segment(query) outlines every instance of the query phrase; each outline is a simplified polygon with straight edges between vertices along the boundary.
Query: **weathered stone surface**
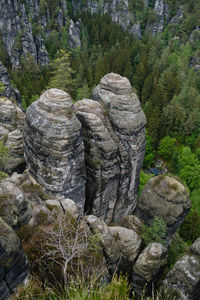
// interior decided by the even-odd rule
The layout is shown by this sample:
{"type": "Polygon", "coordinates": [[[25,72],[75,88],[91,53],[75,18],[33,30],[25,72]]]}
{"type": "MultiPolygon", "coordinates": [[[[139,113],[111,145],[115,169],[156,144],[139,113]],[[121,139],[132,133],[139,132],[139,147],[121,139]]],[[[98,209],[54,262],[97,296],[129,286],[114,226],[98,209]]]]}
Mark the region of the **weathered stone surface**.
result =
{"type": "Polygon", "coordinates": [[[84,218],[91,229],[94,233],[100,234],[101,238],[102,245],[105,257],[107,261],[108,268],[111,274],[115,272],[122,272],[126,273],[131,271],[134,261],[140,249],[141,244],[141,240],[139,236],[132,230],[117,226],[113,227],[108,227],[105,222],[95,216],[91,215],[89,216],[85,216],[84,218]]]}
{"type": "Polygon", "coordinates": [[[163,218],[166,223],[167,227],[167,243],[171,238],[172,236],[183,222],[185,217],[190,210],[191,204],[189,198],[189,194],[185,186],[178,181],[174,178],[167,176],[160,175],[151,179],[150,180],[145,187],[137,204],[136,214],[148,225],[151,225],[152,219],[156,216],[163,218]]]}
{"type": "Polygon", "coordinates": [[[6,221],[11,227],[15,228],[19,226],[21,226],[27,223],[31,217],[31,210],[29,206],[29,204],[21,188],[19,187],[8,178],[6,178],[0,182],[0,217],[6,221]]]}
{"type": "Polygon", "coordinates": [[[157,280],[156,276],[164,265],[166,264],[166,248],[164,248],[162,244],[156,243],[151,243],[142,251],[133,267],[132,278],[132,284],[134,291],[138,293],[138,294],[142,294],[144,290],[145,285],[147,290],[148,288],[148,284],[151,288],[153,282],[157,280]]]}
{"type": "Polygon", "coordinates": [[[0,300],[8,299],[10,295],[17,286],[25,280],[29,273],[29,265],[26,257],[22,251],[20,247],[20,243],[19,239],[10,226],[8,226],[0,217],[0,300]]]}
{"type": "Polygon", "coordinates": [[[164,282],[164,289],[167,289],[168,294],[172,297],[172,295],[176,295],[177,299],[186,300],[199,299],[200,295],[200,239],[199,237],[190,248],[189,253],[185,255],[180,259],[177,262],[173,268],[168,274],[164,282]]]}
{"type": "Polygon", "coordinates": [[[145,278],[147,282],[150,282],[160,268],[160,267],[166,263],[166,250],[162,244],[156,243],[151,243],[145,248],[138,258],[133,268],[133,272],[145,278]]]}
{"type": "Polygon", "coordinates": [[[103,249],[109,271],[112,275],[117,270],[120,259],[120,253],[119,248],[116,242],[115,241],[114,237],[111,232],[110,227],[108,227],[104,221],[97,217],[92,215],[88,215],[90,216],[85,216],[84,219],[87,223],[92,232],[100,235],[103,249]]]}
{"type": "Polygon", "coordinates": [[[59,201],[57,200],[53,200],[49,199],[51,200],[46,200],[45,203],[47,208],[51,211],[55,210],[59,212],[63,212],[62,208],[59,201]]]}
{"type": "Polygon", "coordinates": [[[73,200],[69,199],[59,199],[59,201],[65,214],[67,213],[71,215],[75,218],[78,218],[79,214],[78,212],[78,208],[76,204],[75,204],[73,200]]]}
{"type": "MultiPolygon", "coordinates": [[[[88,132],[89,138],[85,137],[85,143],[89,142],[89,151],[86,145],[86,152],[90,157],[95,156],[100,160],[100,170],[102,165],[106,166],[111,165],[114,173],[109,175],[110,179],[113,181],[112,192],[113,200],[115,191],[117,196],[115,200],[111,202],[110,213],[109,221],[114,221],[118,220],[125,215],[132,213],[136,205],[136,200],[139,184],[140,172],[145,150],[145,129],[146,119],[139,102],[137,96],[133,91],[128,79],[119,75],[114,73],[106,74],[101,80],[100,83],[93,91],[92,98],[99,102],[100,105],[93,109],[91,115],[87,106],[89,102],[81,104],[81,108],[78,112],[84,128],[88,132]],[[95,152],[90,153],[90,146],[93,140],[98,141],[95,152]],[[105,132],[104,137],[99,131],[103,129],[105,132]],[[106,160],[103,154],[107,147],[106,160]],[[111,153],[109,149],[109,145],[113,149],[111,153]],[[103,115],[101,111],[101,105],[103,109],[103,115]],[[94,120],[98,120],[97,124],[94,120]]],[[[98,181],[97,185],[101,186],[103,184],[105,175],[100,171],[98,177],[98,181]],[[101,173],[103,177],[101,179],[101,173]]],[[[97,182],[91,171],[87,178],[88,182],[97,182]]],[[[93,168],[94,169],[97,168],[97,162],[93,168]]],[[[88,171],[92,168],[88,166],[88,171]]],[[[94,191],[90,190],[90,195],[94,191]]],[[[87,187],[90,189],[90,183],[87,187]]],[[[93,200],[95,203],[95,196],[93,200]]],[[[105,198],[104,195],[103,203],[105,198]]]]}
{"type": "Polygon", "coordinates": [[[118,226],[124,227],[130,229],[134,231],[139,235],[141,234],[142,227],[142,223],[138,217],[133,215],[126,215],[128,216],[124,216],[118,223],[118,226]]]}
{"type": "Polygon", "coordinates": [[[21,131],[22,131],[24,124],[25,116],[21,109],[14,104],[13,102],[6,98],[0,98],[0,141],[4,141],[5,145],[9,148],[8,153],[8,157],[5,162],[3,166],[6,172],[11,172],[19,168],[25,164],[23,143],[21,131]]]}
{"type": "Polygon", "coordinates": [[[117,147],[104,123],[103,110],[99,102],[87,99],[83,99],[75,104],[76,114],[83,126],[83,135],[85,147],[85,157],[87,174],[86,189],[86,204],[85,211],[93,214],[104,219],[105,221],[110,222],[112,221],[114,212],[115,205],[117,198],[117,193],[120,177],[120,167],[117,155],[117,147]]]}
{"type": "Polygon", "coordinates": [[[0,62],[0,83],[1,81],[4,85],[4,90],[0,95],[0,96],[4,96],[14,100],[19,104],[21,104],[21,97],[19,91],[11,85],[11,82],[10,77],[6,69],[3,65],[1,61],[0,62]]]}
{"type": "Polygon", "coordinates": [[[133,264],[139,252],[141,245],[141,240],[137,233],[130,229],[124,228],[125,227],[113,226],[115,227],[110,227],[110,230],[114,238],[119,250],[120,254],[120,260],[118,264],[118,268],[119,270],[125,272],[123,273],[128,273],[133,270],[132,269],[133,264]]]}
{"type": "Polygon", "coordinates": [[[56,199],[52,200],[46,200],[45,203],[46,206],[50,211],[55,210],[56,210],[65,214],[69,214],[75,218],[78,218],[79,214],[78,208],[74,202],[73,200],[69,199],[61,198],[57,197],[56,199]]]}
{"type": "Polygon", "coordinates": [[[5,168],[8,172],[12,172],[10,171],[15,170],[20,166],[25,165],[24,152],[23,142],[22,137],[21,131],[18,130],[14,130],[8,134],[6,143],[5,144],[8,148],[9,149],[8,154],[9,156],[6,163],[5,168]]]}
{"type": "MultiPolygon", "coordinates": [[[[7,51],[11,61],[13,67],[15,68],[20,66],[20,58],[23,53],[26,58],[27,53],[30,53],[34,57],[36,62],[43,64],[47,64],[49,60],[47,52],[46,52],[44,57],[44,44],[40,43],[37,43],[37,47],[33,36],[32,27],[25,5],[22,1],[17,0],[13,1],[9,0],[7,1],[2,1],[0,4],[0,28],[4,45],[7,51]],[[42,53],[42,56],[39,55],[42,53]]],[[[29,0],[27,8],[32,4],[38,12],[38,1],[33,1],[29,0]],[[33,3],[30,2],[37,2],[33,3]]],[[[34,17],[34,14],[31,16],[34,17]]]]}
{"type": "Polygon", "coordinates": [[[55,89],[50,89],[43,94],[38,101],[34,102],[27,110],[25,127],[23,135],[26,162],[31,176],[48,191],[58,195],[62,195],[73,200],[82,212],[84,208],[85,198],[85,174],[84,149],[81,131],[81,125],[75,115],[72,101],[69,95],[62,91],[55,89]]]}
{"type": "Polygon", "coordinates": [[[72,19],[71,21],[70,19],[69,28],[69,46],[72,48],[76,48],[81,47],[80,34],[80,21],[77,21],[75,24],[72,19]]]}

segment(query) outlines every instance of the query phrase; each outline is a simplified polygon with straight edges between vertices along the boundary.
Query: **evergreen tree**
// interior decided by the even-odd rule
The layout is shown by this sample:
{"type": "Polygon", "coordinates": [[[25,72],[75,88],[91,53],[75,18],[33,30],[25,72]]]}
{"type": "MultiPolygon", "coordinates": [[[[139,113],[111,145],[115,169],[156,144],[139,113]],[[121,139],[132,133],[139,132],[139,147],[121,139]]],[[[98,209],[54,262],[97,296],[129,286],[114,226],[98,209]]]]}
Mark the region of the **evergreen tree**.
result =
{"type": "Polygon", "coordinates": [[[72,92],[75,83],[72,76],[74,72],[70,65],[70,53],[63,50],[60,50],[56,59],[51,62],[50,65],[52,77],[50,79],[48,87],[51,88],[57,88],[67,92],[70,93],[72,92]]]}

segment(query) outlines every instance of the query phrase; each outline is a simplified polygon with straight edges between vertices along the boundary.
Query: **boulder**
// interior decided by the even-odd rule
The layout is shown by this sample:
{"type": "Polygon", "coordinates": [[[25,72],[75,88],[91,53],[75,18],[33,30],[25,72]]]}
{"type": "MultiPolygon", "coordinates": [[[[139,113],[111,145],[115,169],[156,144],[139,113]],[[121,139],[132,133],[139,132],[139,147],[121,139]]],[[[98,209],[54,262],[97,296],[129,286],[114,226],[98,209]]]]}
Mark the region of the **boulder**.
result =
{"type": "Polygon", "coordinates": [[[21,283],[26,279],[29,273],[29,265],[26,257],[24,253],[22,252],[19,239],[11,227],[7,225],[5,221],[0,218],[0,300],[4,300],[8,299],[10,295],[17,287],[21,283]]]}
{"type": "Polygon", "coordinates": [[[116,272],[119,264],[120,258],[120,253],[119,248],[112,233],[110,229],[103,220],[100,219],[93,215],[89,215],[84,217],[85,222],[86,222],[91,230],[94,234],[98,234],[100,236],[103,250],[109,272],[112,274],[116,272]]]}
{"type": "Polygon", "coordinates": [[[14,228],[24,225],[28,222],[31,217],[31,208],[29,203],[22,189],[14,183],[8,177],[0,182],[0,217],[6,221],[8,225],[14,228]]]}
{"type": "Polygon", "coordinates": [[[139,236],[132,230],[118,226],[108,227],[105,222],[95,216],[92,215],[88,216],[83,217],[92,231],[92,232],[100,235],[104,254],[106,259],[108,268],[111,274],[118,272],[122,272],[126,273],[131,271],[134,262],[139,252],[141,244],[141,240],[139,236]]]}
{"type": "Polygon", "coordinates": [[[85,174],[84,151],[83,141],[81,133],[81,125],[74,113],[73,103],[70,96],[66,93],[57,89],[50,89],[43,93],[40,98],[27,109],[25,127],[23,134],[23,138],[25,151],[25,157],[30,174],[37,183],[44,187],[47,191],[57,195],[62,195],[73,200],[82,212],[84,208],[85,198],[85,174]]]}
{"type": "Polygon", "coordinates": [[[118,265],[118,271],[129,274],[132,270],[133,264],[135,262],[136,258],[139,253],[141,246],[141,240],[137,233],[133,231],[133,230],[118,226],[114,226],[109,228],[114,238],[116,243],[119,250],[119,254],[120,258],[118,265]]]}
{"type": "Polygon", "coordinates": [[[163,288],[165,291],[166,289],[171,298],[175,295],[177,299],[186,300],[195,299],[200,299],[200,237],[191,246],[188,253],[178,260],[172,269],[168,274],[163,284],[163,288]]]}
{"type": "Polygon", "coordinates": [[[141,234],[142,228],[142,223],[141,221],[137,216],[133,215],[126,215],[128,216],[124,216],[118,223],[118,226],[124,227],[130,229],[134,231],[139,235],[141,234]]]}
{"type": "Polygon", "coordinates": [[[163,268],[166,263],[166,256],[167,252],[165,247],[161,244],[157,243],[151,243],[142,251],[133,267],[132,278],[132,286],[134,290],[137,294],[141,294],[144,292],[144,288],[146,285],[146,290],[151,289],[152,285],[152,283],[154,283],[158,280],[158,276],[157,276],[162,269],[163,271],[163,268]]]}
{"type": "Polygon", "coordinates": [[[184,220],[190,209],[191,203],[189,198],[189,194],[185,186],[176,179],[172,177],[165,175],[161,175],[150,179],[149,181],[143,190],[137,205],[136,213],[147,225],[151,224],[154,217],[157,216],[163,219],[166,223],[167,227],[167,231],[166,242],[168,243],[174,234],[180,226],[184,220]]]}
{"type": "Polygon", "coordinates": [[[86,211],[102,217],[107,223],[118,221],[125,215],[132,213],[136,205],[136,201],[139,183],[140,172],[145,151],[145,130],[146,118],[141,108],[140,103],[130,84],[128,79],[117,74],[111,73],[104,76],[101,80],[99,85],[93,90],[92,97],[95,101],[84,99],[76,104],[76,113],[83,126],[83,134],[85,147],[87,179],[86,186],[86,211]]]}

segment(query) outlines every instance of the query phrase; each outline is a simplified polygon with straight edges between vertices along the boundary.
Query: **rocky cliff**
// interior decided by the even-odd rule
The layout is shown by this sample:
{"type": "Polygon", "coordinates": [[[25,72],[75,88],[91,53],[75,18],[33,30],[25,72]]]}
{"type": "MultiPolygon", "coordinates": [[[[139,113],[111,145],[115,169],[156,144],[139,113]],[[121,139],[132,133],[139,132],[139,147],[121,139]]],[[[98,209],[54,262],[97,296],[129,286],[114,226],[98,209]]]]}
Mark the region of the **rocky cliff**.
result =
{"type": "Polygon", "coordinates": [[[7,98],[11,99],[16,102],[20,105],[21,103],[21,97],[19,91],[11,85],[11,82],[10,77],[6,69],[3,65],[1,61],[0,62],[0,82],[3,83],[3,88],[1,92],[0,91],[0,96],[9,97],[7,98]]]}
{"type": "MultiPolygon", "coordinates": [[[[36,62],[42,66],[48,64],[49,59],[45,44],[45,40],[50,34],[54,27],[60,32],[67,24],[70,21],[65,0],[59,1],[58,5],[52,1],[28,0],[23,1],[17,0],[15,1],[9,0],[7,1],[1,1],[0,6],[0,31],[3,44],[8,54],[13,68],[19,68],[21,63],[21,56],[26,56],[28,52],[33,56],[36,62]]],[[[74,24],[72,20],[69,27],[68,25],[68,31],[70,43],[70,46],[75,47],[80,46],[79,30],[78,23],[74,24]]]]}
{"type": "Polygon", "coordinates": [[[95,88],[93,96],[97,101],[89,100],[82,100],[76,104],[76,117],[74,113],[74,108],[69,95],[61,91],[54,89],[49,90],[42,95],[39,100],[34,103],[27,109],[25,130],[23,135],[25,152],[25,156],[30,173],[38,183],[45,187],[47,191],[67,196],[73,199],[82,211],[91,212],[109,222],[116,220],[127,214],[131,214],[135,207],[139,183],[139,176],[145,149],[145,134],[144,129],[146,120],[138,99],[127,79],[111,72],[101,79],[100,85],[95,88]],[[86,189],[86,204],[85,201],[85,187],[86,189]],[[85,175],[85,165],[86,167],[86,178],[85,175]]]}
{"type": "Polygon", "coordinates": [[[106,75],[101,79],[100,84],[94,89],[92,97],[98,102],[87,99],[77,102],[75,106],[77,116],[82,123],[83,131],[83,137],[85,146],[87,178],[86,185],[86,211],[102,217],[107,223],[121,219],[124,215],[132,213],[135,207],[139,183],[139,176],[144,155],[145,149],[145,134],[144,129],[146,122],[145,116],[141,109],[139,101],[130,84],[127,79],[116,74],[111,73],[106,75]]]}
{"type": "Polygon", "coordinates": [[[6,159],[2,162],[4,171],[11,173],[11,172],[15,170],[19,170],[24,167],[25,163],[24,155],[24,151],[22,137],[22,131],[24,124],[25,115],[21,109],[10,100],[8,98],[0,97],[0,141],[3,141],[8,148],[8,155],[6,159]]]}
{"type": "Polygon", "coordinates": [[[36,181],[44,187],[47,191],[65,196],[73,199],[81,210],[84,211],[85,195],[85,175],[84,152],[83,139],[81,133],[81,124],[75,115],[72,101],[69,95],[62,91],[55,89],[50,89],[43,94],[38,101],[34,102],[27,110],[26,115],[26,122],[23,135],[26,162],[30,173],[36,181]]]}
{"type": "MultiPolygon", "coordinates": [[[[100,245],[103,257],[101,262],[106,269],[106,278],[116,273],[128,274],[132,288],[139,297],[143,292],[145,286],[147,292],[151,292],[152,286],[157,284],[165,268],[168,252],[172,237],[183,221],[191,206],[188,192],[184,185],[174,178],[164,175],[153,178],[148,182],[136,204],[140,173],[145,147],[145,136],[144,129],[146,122],[145,116],[141,109],[140,103],[128,80],[118,74],[110,73],[102,78],[99,85],[93,90],[92,99],[83,99],[74,105],[69,95],[65,92],[55,89],[48,90],[42,94],[40,98],[27,109],[25,125],[23,112],[8,99],[2,98],[0,114],[1,140],[9,140],[8,135],[17,137],[16,130],[20,134],[23,127],[23,141],[27,170],[22,174],[13,173],[11,177],[0,181],[0,299],[7,299],[16,287],[20,283],[27,277],[29,270],[27,259],[21,249],[20,242],[13,230],[28,224],[30,232],[34,231],[35,226],[44,224],[46,219],[51,220],[51,214],[70,216],[82,223],[81,228],[99,236],[101,241],[100,245]],[[166,224],[167,231],[161,244],[153,240],[146,245],[143,235],[144,225],[151,226],[154,216],[162,218],[166,224]],[[107,225],[114,220],[115,224],[107,225]]],[[[182,299],[198,299],[200,282],[199,271],[199,239],[191,247],[188,253],[179,260],[168,274],[163,284],[164,289],[168,288],[182,299]]]]}

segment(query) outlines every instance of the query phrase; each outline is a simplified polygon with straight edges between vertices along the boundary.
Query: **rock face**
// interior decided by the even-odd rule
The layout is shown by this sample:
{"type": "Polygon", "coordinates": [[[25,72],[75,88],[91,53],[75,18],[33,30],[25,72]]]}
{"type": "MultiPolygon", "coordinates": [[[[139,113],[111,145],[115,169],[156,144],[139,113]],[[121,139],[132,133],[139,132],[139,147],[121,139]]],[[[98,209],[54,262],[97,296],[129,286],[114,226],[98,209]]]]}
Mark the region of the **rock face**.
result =
{"type": "Polygon", "coordinates": [[[62,32],[63,28],[68,31],[69,39],[69,45],[72,47],[76,47],[80,46],[80,38],[79,21],[75,24],[70,20],[67,9],[66,1],[62,0],[55,3],[48,3],[47,1],[37,0],[27,0],[23,1],[17,0],[9,0],[7,1],[1,1],[0,6],[0,28],[3,44],[9,56],[13,68],[19,68],[21,64],[21,59],[22,55],[26,58],[28,53],[32,55],[37,63],[43,66],[49,63],[48,53],[45,44],[45,39],[49,38],[53,27],[54,32],[56,28],[58,34],[62,32]],[[68,26],[68,22],[70,22],[69,28],[68,26]],[[53,26],[49,25],[53,23],[53,26]]]}
{"type": "Polygon", "coordinates": [[[180,259],[177,262],[173,268],[168,274],[164,283],[164,287],[171,296],[176,295],[177,299],[186,300],[195,299],[195,300],[199,299],[200,295],[200,239],[199,237],[189,249],[189,253],[185,255],[180,259]]]}
{"type": "Polygon", "coordinates": [[[0,98],[0,141],[3,141],[8,148],[9,148],[8,153],[8,157],[5,162],[4,167],[5,171],[10,172],[19,168],[25,164],[23,144],[21,131],[23,127],[24,123],[25,116],[21,109],[13,103],[13,102],[6,98],[0,98]]]}
{"type": "Polygon", "coordinates": [[[141,240],[139,236],[132,230],[123,227],[117,226],[113,227],[109,227],[100,219],[95,216],[92,215],[84,217],[84,218],[94,234],[95,233],[100,234],[104,254],[106,259],[108,268],[111,274],[118,272],[125,272],[123,273],[131,272],[133,264],[140,250],[141,240]]]}
{"type": "Polygon", "coordinates": [[[19,92],[16,88],[12,87],[9,74],[8,73],[6,69],[3,65],[1,61],[0,62],[0,83],[1,81],[4,85],[4,90],[0,95],[0,96],[4,96],[14,100],[19,104],[21,104],[21,97],[19,92]]]}
{"type": "Polygon", "coordinates": [[[21,283],[25,280],[29,273],[29,265],[27,259],[25,255],[22,251],[20,247],[20,243],[19,239],[15,233],[10,226],[8,226],[0,217],[0,300],[4,300],[8,299],[10,295],[17,287],[21,283]]]}
{"type": "Polygon", "coordinates": [[[152,283],[157,279],[156,276],[164,265],[166,264],[166,255],[167,253],[165,248],[161,244],[157,243],[152,243],[147,246],[139,256],[136,262],[133,267],[132,278],[132,282],[134,291],[140,294],[142,293],[145,286],[146,286],[146,290],[147,289],[152,287],[152,283]]]}
{"type": "Polygon", "coordinates": [[[62,195],[73,200],[78,206],[81,211],[84,209],[85,197],[85,174],[84,149],[81,131],[81,125],[74,113],[72,100],[68,94],[62,91],[55,89],[50,89],[43,94],[38,101],[34,102],[27,110],[26,117],[26,122],[23,136],[25,152],[25,157],[30,174],[40,184],[48,191],[57,194],[62,195]]]}
{"type": "Polygon", "coordinates": [[[22,189],[19,187],[14,183],[13,183],[12,179],[6,178],[0,182],[0,217],[10,226],[14,228],[24,225],[28,222],[31,217],[31,213],[30,211],[29,204],[22,189]]]}
{"type": "Polygon", "coordinates": [[[80,21],[77,21],[75,24],[72,19],[71,21],[70,19],[69,28],[69,46],[72,48],[76,48],[81,47],[80,34],[80,21]]]}
{"type": "Polygon", "coordinates": [[[166,241],[169,242],[171,238],[176,231],[183,222],[185,217],[190,210],[191,204],[189,198],[189,194],[185,187],[178,181],[174,178],[167,176],[160,175],[151,179],[150,180],[145,187],[138,202],[136,212],[139,216],[147,225],[151,225],[152,219],[156,216],[161,217],[166,222],[167,228],[167,236],[166,241]]]}
{"type": "MultiPolygon", "coordinates": [[[[47,52],[42,57],[38,56],[39,53],[44,52],[44,48],[43,50],[40,44],[38,49],[33,36],[32,28],[26,9],[25,4],[18,0],[15,1],[10,0],[1,2],[0,7],[0,28],[3,40],[4,45],[7,51],[11,61],[13,67],[15,68],[20,66],[20,57],[22,53],[26,56],[28,51],[35,59],[39,63],[44,64],[48,63],[48,56],[47,52]]],[[[27,2],[33,2],[32,0],[27,2]]]]}
{"type": "Polygon", "coordinates": [[[85,148],[86,166],[87,171],[86,194],[86,209],[91,213],[101,217],[107,222],[117,221],[125,215],[132,213],[135,207],[138,189],[140,172],[145,150],[145,133],[144,129],[146,122],[145,116],[141,108],[140,103],[127,78],[111,73],[106,75],[101,79],[100,84],[94,89],[92,97],[97,102],[87,99],[79,102],[75,105],[77,116],[82,123],[85,148]]]}
{"type": "Polygon", "coordinates": [[[113,236],[119,252],[119,256],[120,258],[118,264],[118,269],[123,272],[128,274],[132,272],[132,267],[140,250],[141,244],[141,240],[137,233],[133,231],[133,230],[118,226],[110,227],[111,234],[113,235],[113,236]]]}

